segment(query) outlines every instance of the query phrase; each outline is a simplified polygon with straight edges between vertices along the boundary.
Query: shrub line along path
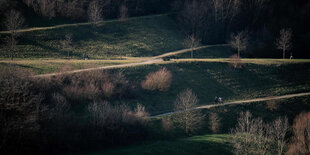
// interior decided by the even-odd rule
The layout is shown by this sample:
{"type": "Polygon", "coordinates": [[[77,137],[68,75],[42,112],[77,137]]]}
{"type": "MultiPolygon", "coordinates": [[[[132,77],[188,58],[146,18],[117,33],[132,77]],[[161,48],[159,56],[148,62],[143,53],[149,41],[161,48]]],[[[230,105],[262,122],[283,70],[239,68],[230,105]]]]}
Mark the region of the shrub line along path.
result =
{"type": "MultiPolygon", "coordinates": [[[[305,92],[307,93],[302,93],[292,94],[280,96],[274,96],[270,97],[258,98],[246,100],[242,100],[229,102],[221,104],[215,104],[199,106],[192,109],[191,110],[208,109],[216,107],[218,107],[230,105],[234,105],[248,103],[258,102],[274,100],[285,99],[304,96],[309,96],[310,94],[310,92],[305,92]]],[[[170,112],[157,115],[151,116],[150,117],[150,118],[154,118],[161,117],[178,113],[183,112],[185,111],[172,111],[174,112],[170,112]]]]}

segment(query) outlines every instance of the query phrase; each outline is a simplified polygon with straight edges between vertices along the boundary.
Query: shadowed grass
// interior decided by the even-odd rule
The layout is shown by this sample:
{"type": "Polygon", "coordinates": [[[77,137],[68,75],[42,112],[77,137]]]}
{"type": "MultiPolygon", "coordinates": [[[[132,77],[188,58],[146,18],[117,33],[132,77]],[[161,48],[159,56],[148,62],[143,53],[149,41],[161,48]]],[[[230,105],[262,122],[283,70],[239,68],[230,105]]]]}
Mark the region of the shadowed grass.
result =
{"type": "Polygon", "coordinates": [[[89,153],[92,154],[128,154],[179,154],[222,154],[220,155],[227,154],[232,154],[231,151],[231,147],[228,141],[230,136],[226,135],[203,135],[201,136],[197,136],[186,138],[169,141],[163,141],[153,142],[141,145],[135,145],[137,146],[119,148],[114,150],[106,150],[108,151],[89,153]]]}

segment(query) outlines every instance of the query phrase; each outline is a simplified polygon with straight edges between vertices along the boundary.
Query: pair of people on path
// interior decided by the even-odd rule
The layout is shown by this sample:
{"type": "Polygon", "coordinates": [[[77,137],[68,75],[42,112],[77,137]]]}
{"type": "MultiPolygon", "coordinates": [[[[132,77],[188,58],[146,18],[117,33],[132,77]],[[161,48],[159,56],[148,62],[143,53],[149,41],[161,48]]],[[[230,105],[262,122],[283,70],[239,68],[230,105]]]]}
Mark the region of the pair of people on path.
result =
{"type": "Polygon", "coordinates": [[[215,104],[219,104],[223,103],[223,101],[222,97],[219,97],[215,96],[215,100],[214,98],[215,104]]]}

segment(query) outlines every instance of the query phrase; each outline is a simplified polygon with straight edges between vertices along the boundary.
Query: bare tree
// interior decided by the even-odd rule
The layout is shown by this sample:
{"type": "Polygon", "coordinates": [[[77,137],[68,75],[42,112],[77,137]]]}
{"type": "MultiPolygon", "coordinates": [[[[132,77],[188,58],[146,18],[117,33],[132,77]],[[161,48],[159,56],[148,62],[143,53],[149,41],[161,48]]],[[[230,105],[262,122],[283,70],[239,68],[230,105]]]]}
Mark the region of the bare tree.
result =
{"type": "Polygon", "coordinates": [[[6,43],[10,51],[12,61],[15,54],[16,50],[17,38],[19,34],[17,31],[17,30],[21,28],[24,22],[24,18],[19,12],[15,10],[12,10],[7,13],[6,12],[5,19],[4,23],[6,28],[10,33],[10,36],[5,39],[6,43]]]}
{"type": "Polygon", "coordinates": [[[287,117],[282,118],[280,117],[278,118],[270,124],[270,131],[271,135],[270,135],[272,139],[276,141],[277,145],[277,149],[278,155],[282,155],[284,152],[284,147],[286,146],[287,142],[285,138],[290,129],[287,117]]]}
{"type": "Polygon", "coordinates": [[[248,110],[247,112],[241,112],[238,122],[236,126],[232,131],[233,135],[232,136],[232,140],[235,150],[234,150],[236,154],[266,154],[267,150],[270,149],[269,139],[269,135],[270,129],[267,125],[263,123],[262,119],[260,118],[253,119],[251,114],[248,110]]]}
{"type": "Polygon", "coordinates": [[[180,112],[174,115],[174,121],[178,124],[176,125],[182,129],[184,129],[187,134],[190,134],[194,132],[200,128],[201,127],[204,116],[200,111],[195,110],[193,109],[197,106],[198,100],[197,96],[193,93],[191,89],[187,89],[178,94],[176,101],[175,99],[175,101],[174,105],[175,111],[180,112]]]}
{"type": "Polygon", "coordinates": [[[187,1],[185,2],[183,10],[181,10],[179,19],[185,28],[185,33],[188,35],[193,34],[193,36],[200,36],[202,31],[204,27],[206,13],[206,9],[203,7],[205,6],[202,2],[195,0],[191,0],[193,1],[187,1]]]}
{"type": "Polygon", "coordinates": [[[89,21],[92,22],[93,26],[98,26],[99,22],[103,20],[103,16],[102,15],[103,9],[101,5],[98,1],[92,1],[89,5],[88,9],[88,13],[89,21]]]}
{"type": "Polygon", "coordinates": [[[70,51],[72,48],[72,34],[66,34],[65,37],[65,39],[60,41],[60,43],[62,47],[63,50],[67,50],[68,58],[70,55],[70,51]]]}
{"type": "Polygon", "coordinates": [[[200,45],[200,41],[202,41],[196,37],[194,36],[196,35],[191,34],[193,35],[189,35],[184,41],[183,44],[185,47],[190,49],[191,51],[191,58],[193,58],[194,50],[194,49],[200,45]]]}
{"type": "Polygon", "coordinates": [[[232,48],[236,49],[238,52],[238,58],[240,58],[240,52],[246,50],[248,42],[247,36],[246,36],[245,32],[241,31],[243,32],[240,32],[236,34],[232,34],[231,37],[231,41],[229,42],[232,48]]]}
{"type": "Polygon", "coordinates": [[[221,119],[219,117],[217,113],[211,113],[209,116],[209,126],[210,130],[214,133],[218,133],[220,128],[221,123],[220,125],[220,123],[221,119]]]}
{"type": "Polygon", "coordinates": [[[279,49],[283,51],[283,59],[285,59],[285,52],[291,49],[292,47],[292,30],[288,29],[283,29],[281,30],[280,31],[280,35],[276,42],[276,46],[278,50],[279,49]]]}
{"type": "Polygon", "coordinates": [[[292,155],[303,155],[310,154],[310,112],[306,113],[302,113],[297,116],[294,120],[294,123],[292,129],[293,129],[293,133],[292,142],[289,146],[289,150],[288,150],[287,154],[292,155]]]}
{"type": "Polygon", "coordinates": [[[46,17],[50,19],[54,17],[55,17],[56,13],[55,8],[56,10],[56,1],[54,0],[37,0],[36,6],[34,6],[34,9],[38,12],[44,17],[46,17]]]}
{"type": "Polygon", "coordinates": [[[127,21],[128,17],[128,9],[126,5],[125,4],[122,4],[121,8],[120,6],[120,14],[119,12],[120,16],[119,14],[120,21],[127,21]]]}

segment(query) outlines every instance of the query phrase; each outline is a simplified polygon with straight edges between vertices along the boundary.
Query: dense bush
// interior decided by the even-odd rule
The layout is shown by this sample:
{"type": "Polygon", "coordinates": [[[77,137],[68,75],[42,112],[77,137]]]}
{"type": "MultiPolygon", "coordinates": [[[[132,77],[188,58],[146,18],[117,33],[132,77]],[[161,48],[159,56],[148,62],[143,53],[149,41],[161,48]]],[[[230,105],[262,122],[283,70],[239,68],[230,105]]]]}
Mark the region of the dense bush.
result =
{"type": "Polygon", "coordinates": [[[151,73],[147,75],[145,80],[141,83],[142,88],[147,90],[156,91],[154,90],[163,91],[167,91],[170,87],[172,80],[172,76],[171,72],[164,67],[156,72],[151,73]]]}
{"type": "Polygon", "coordinates": [[[293,155],[306,154],[310,154],[310,112],[306,113],[302,113],[295,118],[294,120],[293,129],[293,133],[292,142],[289,146],[288,154],[293,155]]]}

